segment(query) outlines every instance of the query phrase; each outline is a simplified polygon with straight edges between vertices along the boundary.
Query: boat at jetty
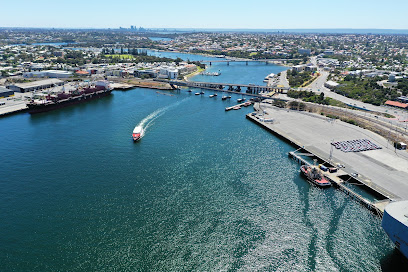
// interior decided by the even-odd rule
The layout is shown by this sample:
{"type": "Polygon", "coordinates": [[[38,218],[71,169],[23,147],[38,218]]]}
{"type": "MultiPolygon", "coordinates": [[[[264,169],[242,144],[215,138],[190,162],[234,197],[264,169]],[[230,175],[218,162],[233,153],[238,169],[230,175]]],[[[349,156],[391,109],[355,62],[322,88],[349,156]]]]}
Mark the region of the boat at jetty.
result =
{"type": "Polygon", "coordinates": [[[382,226],[384,230],[395,245],[398,250],[408,259],[408,223],[407,219],[408,201],[397,201],[387,205],[385,208],[384,213],[382,220],[382,226]]]}
{"type": "Polygon", "coordinates": [[[276,76],[274,73],[272,73],[270,74],[269,75],[265,77],[263,82],[267,83],[270,81],[268,80],[276,76]]]}
{"type": "Polygon", "coordinates": [[[42,99],[34,99],[27,103],[28,110],[30,114],[45,112],[61,108],[80,103],[100,98],[111,94],[112,90],[108,82],[104,81],[98,81],[86,87],[79,87],[74,90],[67,92],[63,91],[59,93],[53,94],[48,94],[42,99]]]}
{"type": "Polygon", "coordinates": [[[300,169],[302,173],[308,180],[314,184],[319,187],[330,187],[331,185],[331,183],[323,176],[321,172],[316,166],[302,165],[300,169]]]}
{"type": "Polygon", "coordinates": [[[221,75],[221,72],[201,72],[200,75],[209,76],[217,76],[221,75]]]}
{"type": "Polygon", "coordinates": [[[133,131],[132,136],[134,142],[135,140],[135,142],[140,140],[143,136],[144,135],[144,131],[142,126],[136,126],[133,131]]]}

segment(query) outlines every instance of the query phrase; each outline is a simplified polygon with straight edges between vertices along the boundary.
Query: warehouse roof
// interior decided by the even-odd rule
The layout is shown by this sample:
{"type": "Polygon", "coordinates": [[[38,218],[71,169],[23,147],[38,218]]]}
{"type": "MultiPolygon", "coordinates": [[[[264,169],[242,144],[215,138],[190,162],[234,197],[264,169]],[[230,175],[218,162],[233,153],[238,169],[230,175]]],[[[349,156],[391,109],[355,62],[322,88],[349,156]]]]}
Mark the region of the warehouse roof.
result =
{"type": "Polygon", "coordinates": [[[64,81],[62,81],[58,79],[45,79],[47,80],[42,80],[38,81],[23,83],[18,83],[12,84],[22,89],[26,89],[38,87],[46,85],[50,85],[62,83],[64,81]]]}
{"type": "Polygon", "coordinates": [[[385,102],[385,106],[386,105],[402,108],[407,108],[408,106],[408,104],[400,103],[402,102],[392,101],[389,100],[385,102]]]}

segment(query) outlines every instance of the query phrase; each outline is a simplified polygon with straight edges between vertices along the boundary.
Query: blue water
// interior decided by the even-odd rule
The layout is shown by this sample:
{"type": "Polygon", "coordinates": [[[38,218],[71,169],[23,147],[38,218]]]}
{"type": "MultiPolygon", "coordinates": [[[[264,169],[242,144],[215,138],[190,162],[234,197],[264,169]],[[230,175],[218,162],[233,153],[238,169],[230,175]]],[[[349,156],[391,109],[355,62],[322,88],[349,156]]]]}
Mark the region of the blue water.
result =
{"type": "Polygon", "coordinates": [[[193,61],[218,60],[218,58],[209,56],[205,56],[196,54],[192,54],[177,52],[160,51],[154,50],[148,50],[150,49],[146,50],[149,55],[160,57],[164,57],[176,59],[176,58],[180,58],[186,61],[193,61]]]}
{"type": "MultiPolygon", "coordinates": [[[[126,92],[114,92],[111,96],[72,107],[37,115],[21,114],[0,118],[0,271],[397,271],[408,267],[382,229],[379,218],[335,189],[322,190],[311,185],[299,175],[299,164],[288,158],[287,153],[295,149],[245,118],[252,108],[226,112],[223,108],[233,105],[239,95],[233,95],[232,101],[223,101],[218,97],[209,99],[210,90],[200,97],[183,90],[164,95],[151,90],[137,88],[126,92]],[[137,124],[144,124],[146,132],[140,142],[132,143],[131,131],[137,124]]],[[[223,73],[225,81],[240,78],[234,73],[223,73]]],[[[274,67],[262,65],[263,73],[274,67]]],[[[257,70],[252,81],[257,82],[257,70]]],[[[249,71],[253,67],[241,66],[249,71]]]]}
{"type": "Polygon", "coordinates": [[[150,40],[155,41],[169,41],[173,40],[172,38],[162,37],[148,37],[150,40]]]}
{"type": "Polygon", "coordinates": [[[267,85],[263,81],[265,77],[272,73],[277,74],[287,69],[287,67],[267,64],[260,62],[249,62],[247,66],[244,62],[231,62],[228,66],[227,63],[215,63],[211,66],[207,65],[207,72],[219,72],[222,74],[219,76],[212,76],[198,75],[191,79],[192,81],[207,82],[237,83],[238,84],[252,84],[265,86],[267,85]]]}

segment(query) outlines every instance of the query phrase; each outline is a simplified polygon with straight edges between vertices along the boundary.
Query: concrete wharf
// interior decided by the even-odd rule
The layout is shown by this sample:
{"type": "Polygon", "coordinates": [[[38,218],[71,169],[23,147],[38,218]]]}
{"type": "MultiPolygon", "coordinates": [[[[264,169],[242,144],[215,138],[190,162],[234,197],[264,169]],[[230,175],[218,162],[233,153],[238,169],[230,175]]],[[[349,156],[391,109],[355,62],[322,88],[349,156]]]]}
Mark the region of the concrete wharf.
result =
{"type": "MultiPolygon", "coordinates": [[[[319,115],[288,110],[261,108],[267,111],[267,115],[273,116],[276,121],[272,123],[262,122],[261,113],[256,115],[248,114],[246,117],[296,147],[302,149],[302,153],[312,154],[327,166],[332,167],[341,164],[346,166],[335,174],[327,173],[328,177],[336,187],[380,215],[389,201],[408,199],[408,185],[405,180],[408,172],[408,157],[405,151],[395,151],[391,145],[387,145],[387,141],[382,137],[372,132],[340,121],[336,123],[330,122],[328,118],[319,115]],[[370,151],[345,153],[337,150],[331,150],[331,143],[333,139],[348,139],[367,138],[381,145],[383,149],[370,151]],[[352,187],[353,183],[360,189],[374,196],[377,201],[370,201],[353,191],[352,187]]],[[[301,161],[299,155],[297,160],[301,161]]]]}
{"type": "Polygon", "coordinates": [[[10,102],[4,105],[0,106],[0,117],[12,114],[26,111],[28,108],[25,101],[21,101],[15,102],[12,103],[10,102]]]}

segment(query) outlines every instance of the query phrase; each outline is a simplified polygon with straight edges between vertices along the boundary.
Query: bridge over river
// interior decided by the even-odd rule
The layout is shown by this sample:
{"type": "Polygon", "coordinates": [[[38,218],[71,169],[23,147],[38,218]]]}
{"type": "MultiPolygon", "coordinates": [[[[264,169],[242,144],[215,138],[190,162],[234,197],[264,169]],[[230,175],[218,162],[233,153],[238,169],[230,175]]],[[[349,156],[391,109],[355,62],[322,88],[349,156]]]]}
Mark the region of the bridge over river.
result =
{"type": "Polygon", "coordinates": [[[187,81],[175,80],[155,79],[155,81],[164,82],[170,84],[171,87],[175,89],[181,86],[206,89],[217,91],[225,91],[227,92],[243,94],[256,97],[261,97],[266,98],[262,93],[283,93],[291,88],[283,87],[263,86],[259,85],[249,84],[221,83],[207,82],[201,82],[187,81]],[[245,87],[246,88],[245,92],[241,93],[245,87]]]}
{"type": "Polygon", "coordinates": [[[287,63],[285,62],[290,61],[301,60],[299,59],[222,59],[218,60],[204,60],[199,62],[204,63],[209,63],[210,67],[212,64],[213,63],[227,63],[228,66],[230,62],[245,62],[247,66],[248,64],[248,62],[263,62],[267,65],[269,63],[283,63],[281,62],[287,63]]]}

